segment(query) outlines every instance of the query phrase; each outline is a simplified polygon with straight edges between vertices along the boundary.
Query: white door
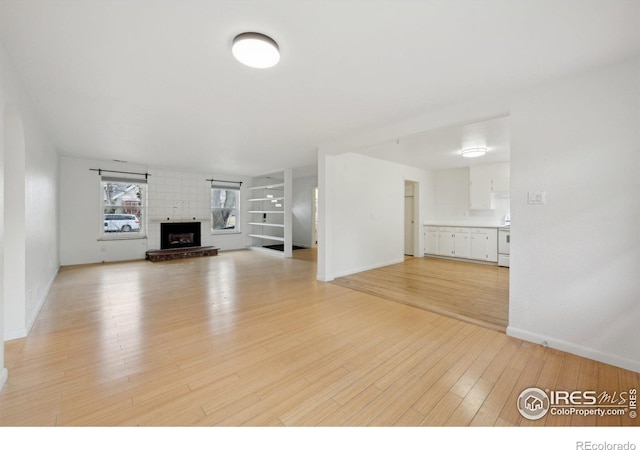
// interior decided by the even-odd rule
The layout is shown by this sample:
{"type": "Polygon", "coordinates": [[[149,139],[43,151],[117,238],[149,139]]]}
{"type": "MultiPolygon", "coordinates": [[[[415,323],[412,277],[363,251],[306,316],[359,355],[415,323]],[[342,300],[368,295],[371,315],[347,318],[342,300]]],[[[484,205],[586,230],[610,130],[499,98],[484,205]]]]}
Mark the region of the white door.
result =
{"type": "Polygon", "coordinates": [[[414,213],[414,196],[405,196],[405,224],[404,231],[405,249],[404,251],[405,255],[409,255],[414,256],[414,220],[415,222],[414,213]]]}
{"type": "Polygon", "coordinates": [[[313,247],[317,246],[318,234],[317,227],[318,229],[318,187],[315,187],[313,191],[312,206],[312,223],[313,221],[312,230],[312,245],[313,247]]]}

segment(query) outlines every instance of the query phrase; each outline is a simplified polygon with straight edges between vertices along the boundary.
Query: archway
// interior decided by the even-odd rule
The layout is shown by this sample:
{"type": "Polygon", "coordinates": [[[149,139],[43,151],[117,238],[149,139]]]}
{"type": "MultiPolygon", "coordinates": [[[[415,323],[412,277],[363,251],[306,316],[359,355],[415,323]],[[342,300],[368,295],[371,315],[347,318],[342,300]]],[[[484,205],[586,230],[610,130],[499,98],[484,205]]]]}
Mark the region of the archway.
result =
{"type": "MultiPolygon", "coordinates": [[[[26,159],[24,129],[20,113],[14,108],[6,104],[3,111],[3,119],[0,129],[0,288],[0,336],[4,343],[5,332],[20,323],[25,324],[25,274],[26,266],[24,246],[26,241],[25,220],[25,169],[26,159]],[[11,240],[5,237],[11,235],[11,240]]],[[[7,371],[4,367],[4,344],[0,348],[0,387],[7,380],[7,371]]]]}

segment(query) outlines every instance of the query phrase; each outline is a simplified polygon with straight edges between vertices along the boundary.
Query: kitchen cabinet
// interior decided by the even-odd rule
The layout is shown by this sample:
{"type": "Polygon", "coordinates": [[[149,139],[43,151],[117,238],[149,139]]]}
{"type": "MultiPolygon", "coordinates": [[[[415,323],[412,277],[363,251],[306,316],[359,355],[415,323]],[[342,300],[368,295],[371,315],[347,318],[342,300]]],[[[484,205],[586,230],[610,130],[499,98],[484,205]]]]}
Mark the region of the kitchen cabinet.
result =
{"type": "Polygon", "coordinates": [[[438,228],[438,240],[437,255],[444,256],[453,256],[454,248],[454,241],[453,243],[454,236],[452,228],[438,228]]]}
{"type": "Polygon", "coordinates": [[[488,164],[469,167],[469,209],[484,210],[492,209],[492,194],[509,192],[509,162],[502,163],[488,164]]]}
{"type": "Polygon", "coordinates": [[[438,227],[426,226],[424,229],[424,243],[425,247],[424,252],[426,254],[438,254],[438,227]]]}
{"type": "Polygon", "coordinates": [[[472,228],[470,231],[470,259],[493,262],[497,262],[498,258],[497,253],[497,228],[472,228]]]}
{"type": "Polygon", "coordinates": [[[440,227],[438,229],[438,245],[437,254],[441,256],[446,256],[462,258],[469,258],[470,254],[470,229],[466,228],[440,227]]]}
{"type": "Polygon", "coordinates": [[[498,231],[497,227],[452,227],[433,225],[425,225],[423,229],[425,247],[423,252],[427,255],[433,255],[474,260],[490,262],[498,262],[498,231]]]}
{"type": "Polygon", "coordinates": [[[492,193],[498,193],[502,192],[506,193],[510,191],[510,164],[507,162],[503,163],[498,163],[493,165],[492,173],[492,193]]]}

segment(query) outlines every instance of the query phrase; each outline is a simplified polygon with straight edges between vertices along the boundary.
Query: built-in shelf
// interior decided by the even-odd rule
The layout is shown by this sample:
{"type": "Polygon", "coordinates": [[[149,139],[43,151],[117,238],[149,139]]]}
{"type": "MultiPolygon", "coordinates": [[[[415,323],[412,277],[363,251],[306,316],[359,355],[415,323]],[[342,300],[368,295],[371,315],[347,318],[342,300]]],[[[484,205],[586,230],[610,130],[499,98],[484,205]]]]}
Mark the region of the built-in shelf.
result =
{"type": "Polygon", "coordinates": [[[266,239],[276,241],[284,242],[284,237],[275,236],[265,235],[253,234],[249,234],[248,236],[256,238],[266,239]]]}
{"type": "Polygon", "coordinates": [[[249,190],[268,189],[273,189],[283,187],[286,185],[283,183],[279,183],[277,184],[273,184],[261,186],[257,186],[248,188],[249,190]]]}
{"type": "Polygon", "coordinates": [[[266,197],[264,198],[254,198],[247,200],[251,202],[264,201],[271,201],[284,200],[284,197],[266,197]]]}
{"type": "Polygon", "coordinates": [[[292,257],[292,214],[291,210],[292,192],[292,169],[283,169],[282,172],[277,172],[257,177],[252,180],[253,187],[248,187],[249,216],[247,223],[249,230],[248,237],[252,238],[251,246],[262,250],[275,252],[288,257],[292,257]]]}
{"type": "Polygon", "coordinates": [[[252,222],[247,223],[250,225],[258,226],[275,227],[280,228],[284,228],[284,224],[274,224],[270,223],[252,222]]]}

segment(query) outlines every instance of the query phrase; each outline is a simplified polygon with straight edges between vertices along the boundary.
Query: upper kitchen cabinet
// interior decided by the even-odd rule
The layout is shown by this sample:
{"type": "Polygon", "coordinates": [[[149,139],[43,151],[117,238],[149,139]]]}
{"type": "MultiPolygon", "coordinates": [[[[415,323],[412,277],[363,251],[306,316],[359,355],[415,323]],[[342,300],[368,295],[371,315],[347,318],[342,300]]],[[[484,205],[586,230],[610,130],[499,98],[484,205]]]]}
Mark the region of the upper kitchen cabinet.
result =
{"type": "Polygon", "coordinates": [[[469,167],[469,209],[484,210],[493,209],[492,204],[492,195],[499,193],[509,193],[509,162],[497,163],[473,166],[469,167]]]}

